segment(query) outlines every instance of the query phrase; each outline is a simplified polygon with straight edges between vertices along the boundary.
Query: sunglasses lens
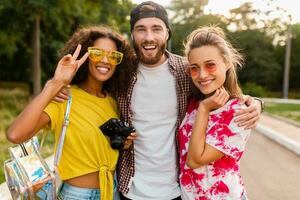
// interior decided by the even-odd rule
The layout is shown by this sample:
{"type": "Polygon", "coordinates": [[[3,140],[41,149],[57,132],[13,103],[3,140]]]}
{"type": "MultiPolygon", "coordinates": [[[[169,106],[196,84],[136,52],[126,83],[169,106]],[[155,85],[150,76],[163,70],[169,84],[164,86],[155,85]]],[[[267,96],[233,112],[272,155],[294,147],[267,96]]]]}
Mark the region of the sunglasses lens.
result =
{"type": "Polygon", "coordinates": [[[121,63],[123,54],[119,52],[114,51],[116,52],[111,52],[110,57],[109,55],[109,60],[111,64],[116,65],[121,63]]]}
{"type": "Polygon", "coordinates": [[[100,62],[106,55],[106,57],[111,65],[117,65],[121,63],[123,56],[123,54],[122,53],[117,51],[107,52],[101,49],[90,47],[88,48],[89,56],[90,60],[94,62],[100,62]]]}
{"type": "Polygon", "coordinates": [[[197,76],[199,73],[199,68],[194,66],[192,66],[188,68],[188,73],[189,71],[190,76],[197,76]]]}
{"type": "Polygon", "coordinates": [[[100,50],[94,49],[90,50],[89,51],[89,58],[94,62],[98,62],[102,60],[104,56],[104,52],[100,50]]]}

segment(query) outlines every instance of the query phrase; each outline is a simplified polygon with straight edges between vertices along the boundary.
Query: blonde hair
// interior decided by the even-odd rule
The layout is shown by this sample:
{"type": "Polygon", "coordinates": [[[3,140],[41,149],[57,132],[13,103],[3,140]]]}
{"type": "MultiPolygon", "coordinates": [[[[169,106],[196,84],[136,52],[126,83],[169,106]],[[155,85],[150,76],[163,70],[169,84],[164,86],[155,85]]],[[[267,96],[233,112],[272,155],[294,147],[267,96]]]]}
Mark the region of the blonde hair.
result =
{"type": "MultiPolygon", "coordinates": [[[[213,46],[218,48],[225,62],[231,66],[226,73],[226,79],[224,85],[225,88],[229,94],[231,98],[240,97],[242,96],[242,91],[238,85],[237,74],[236,72],[237,68],[241,68],[244,62],[243,56],[232,46],[230,42],[226,40],[225,34],[221,28],[214,26],[204,26],[199,28],[195,30],[188,36],[184,45],[185,49],[185,54],[188,58],[190,52],[195,48],[199,48],[203,46],[213,46]]],[[[200,98],[199,96],[203,97],[203,95],[195,94],[194,96],[200,98]]],[[[198,93],[200,92],[197,88],[198,93]]],[[[193,92],[195,93],[195,88],[193,92]]]]}

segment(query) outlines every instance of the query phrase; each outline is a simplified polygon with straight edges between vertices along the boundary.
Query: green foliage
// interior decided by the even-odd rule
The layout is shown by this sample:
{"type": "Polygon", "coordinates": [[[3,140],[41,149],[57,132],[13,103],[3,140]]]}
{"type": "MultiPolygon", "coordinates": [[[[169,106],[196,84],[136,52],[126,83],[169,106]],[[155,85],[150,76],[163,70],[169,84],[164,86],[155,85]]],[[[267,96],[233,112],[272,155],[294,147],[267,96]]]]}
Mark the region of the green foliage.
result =
{"type": "MultiPolygon", "coordinates": [[[[239,74],[240,80],[242,83],[251,82],[258,84],[269,90],[276,91],[282,91],[283,74],[285,51],[285,42],[287,34],[287,30],[289,23],[288,17],[284,10],[278,7],[275,9],[269,9],[263,11],[261,10],[254,9],[252,3],[246,2],[239,7],[231,10],[231,15],[228,19],[228,23],[232,30],[235,30],[232,36],[246,57],[246,63],[244,69],[239,74]],[[272,15],[282,16],[270,19],[272,15]]],[[[291,26],[293,34],[290,67],[290,89],[300,89],[300,82],[298,75],[300,72],[300,59],[297,53],[299,50],[300,39],[299,24],[296,24],[291,26]]],[[[267,4],[272,5],[273,1],[269,0],[267,4]]]]}
{"type": "Polygon", "coordinates": [[[231,33],[230,36],[234,41],[233,42],[237,48],[241,50],[245,57],[245,65],[243,69],[239,71],[239,80],[243,83],[252,82],[267,88],[268,89],[276,89],[283,83],[278,81],[279,72],[282,70],[280,64],[276,61],[275,56],[275,50],[272,44],[272,38],[268,37],[265,33],[258,30],[247,30],[243,31],[239,31],[231,33]]]}
{"type": "MultiPolygon", "coordinates": [[[[27,84],[21,83],[11,83],[0,82],[0,122],[1,120],[0,127],[0,165],[3,166],[5,159],[6,161],[9,157],[8,148],[14,145],[7,141],[5,134],[7,129],[12,122],[15,118],[24,108],[30,99],[29,94],[29,88],[27,84]]],[[[48,156],[53,153],[53,149],[54,139],[53,134],[49,134],[45,133],[47,134],[45,140],[44,145],[42,149],[42,154],[44,157],[48,156]]],[[[3,167],[0,167],[0,184],[4,181],[3,167]]],[[[41,134],[38,134],[38,138],[42,138],[41,134]]]]}
{"type": "Polygon", "coordinates": [[[95,0],[91,1],[85,0],[75,0],[71,1],[55,0],[3,0],[0,7],[0,47],[0,67],[1,65],[0,78],[1,81],[16,81],[31,82],[31,69],[33,52],[32,49],[32,37],[35,17],[38,16],[41,18],[40,32],[41,36],[41,55],[42,77],[44,82],[52,75],[58,59],[58,52],[74,31],[80,26],[85,25],[106,24],[111,26],[123,33],[129,35],[129,12],[133,6],[132,2],[128,0],[95,0]]]}
{"type": "Polygon", "coordinates": [[[15,84],[5,84],[1,83],[0,86],[0,117],[1,121],[0,126],[0,133],[4,133],[16,115],[20,113],[21,111],[25,106],[29,99],[29,91],[27,86],[23,84],[13,85],[15,84]]]}
{"type": "MultiPolygon", "coordinates": [[[[0,80],[13,81],[31,82],[31,69],[33,53],[32,48],[32,36],[35,16],[41,16],[41,54],[42,78],[43,82],[52,76],[58,59],[58,53],[70,36],[78,26],[89,24],[105,24],[113,27],[128,36],[130,35],[129,24],[129,14],[134,5],[131,0],[75,0],[71,1],[55,0],[2,0],[0,6],[0,67],[0,80]]],[[[285,52],[285,43],[287,23],[284,19],[278,18],[271,20],[268,16],[273,14],[279,10],[271,10],[263,11],[254,9],[252,3],[244,3],[239,7],[231,10],[231,16],[227,17],[209,14],[204,14],[204,8],[209,0],[172,0],[168,10],[171,22],[172,36],[170,43],[170,51],[183,56],[183,43],[188,34],[200,26],[217,24],[225,31],[235,46],[245,55],[246,61],[244,68],[239,73],[239,79],[242,84],[249,82],[262,86],[268,91],[281,92],[285,52]]],[[[300,50],[300,24],[294,24],[292,28],[293,36],[292,41],[290,75],[290,90],[300,91],[300,58],[297,54],[300,50]]],[[[273,2],[268,0],[269,4],[273,2]]]]}
{"type": "Polygon", "coordinates": [[[225,24],[222,21],[221,17],[216,15],[204,15],[203,10],[204,6],[209,2],[206,0],[187,0],[181,1],[177,0],[173,0],[170,8],[171,12],[176,14],[171,18],[171,28],[173,34],[171,40],[171,51],[176,54],[183,55],[183,43],[188,35],[190,33],[197,28],[201,26],[208,25],[214,25],[218,24],[221,27],[225,28],[225,24]]]}
{"type": "MultiPolygon", "coordinates": [[[[290,68],[289,79],[290,77],[289,83],[289,87],[291,91],[294,90],[299,91],[300,89],[300,81],[299,77],[300,71],[300,56],[299,58],[298,53],[300,50],[300,23],[292,25],[292,32],[291,49],[290,68]]],[[[281,67],[281,68],[276,78],[277,78],[279,84],[280,85],[276,88],[281,91],[282,89],[281,84],[283,81],[284,70],[285,62],[285,56],[286,46],[284,45],[285,46],[277,45],[275,49],[275,58],[281,67]]],[[[294,95],[292,92],[291,96],[297,96],[299,95],[294,95]]]]}
{"type": "Polygon", "coordinates": [[[178,23],[184,24],[189,23],[191,23],[191,21],[194,21],[201,18],[203,15],[203,10],[205,5],[207,5],[208,1],[209,0],[172,0],[170,9],[177,14],[172,18],[172,22],[177,24],[178,23]]]}
{"type": "Polygon", "coordinates": [[[243,93],[251,96],[261,97],[265,97],[266,93],[265,89],[261,86],[254,83],[249,82],[242,86],[243,93]]]}
{"type": "MultiPolygon", "coordinates": [[[[265,90],[266,93],[265,94],[263,97],[276,98],[282,98],[283,96],[283,95],[282,91],[277,91],[265,90]]],[[[300,99],[300,91],[298,90],[290,90],[289,93],[289,99],[300,99]]]]}
{"type": "Polygon", "coordinates": [[[300,51],[300,25],[299,23],[292,26],[292,39],[291,44],[292,42],[291,48],[291,52],[292,52],[291,56],[290,67],[290,89],[296,89],[300,90],[300,77],[299,79],[300,73],[300,58],[298,55],[300,51]]]}
{"type": "Polygon", "coordinates": [[[247,2],[243,4],[240,7],[230,10],[231,14],[230,20],[229,18],[230,23],[234,24],[237,30],[244,30],[256,28],[257,21],[257,17],[258,11],[255,9],[253,7],[251,2],[247,2]]]}
{"type": "Polygon", "coordinates": [[[288,25],[287,20],[280,17],[273,17],[276,16],[280,16],[283,14],[287,17],[285,13],[282,12],[285,10],[278,7],[274,7],[272,0],[269,0],[265,2],[261,2],[266,6],[262,11],[254,7],[255,2],[246,2],[242,4],[238,7],[230,10],[231,16],[227,20],[230,27],[234,30],[240,31],[247,30],[253,30],[260,29],[268,36],[273,38],[273,44],[285,43],[284,39],[286,38],[285,30],[286,32],[288,25]]]}
{"type": "Polygon", "coordinates": [[[179,23],[173,23],[172,26],[172,32],[174,33],[172,36],[171,42],[172,52],[181,55],[185,54],[184,53],[184,48],[183,43],[185,42],[188,35],[190,33],[201,26],[210,25],[217,25],[224,28],[226,26],[225,25],[218,16],[210,15],[203,15],[202,17],[196,20],[189,20],[188,22],[183,24],[179,23]],[[181,31],[184,30],[186,31],[181,31]]]}
{"type": "MultiPolygon", "coordinates": [[[[171,20],[173,33],[171,43],[171,51],[177,54],[183,55],[183,44],[188,34],[200,26],[209,25],[218,25],[225,31],[228,37],[236,48],[240,50],[245,57],[245,64],[242,70],[239,71],[239,79],[242,84],[251,83],[262,86],[266,90],[281,91],[282,85],[282,81],[285,49],[278,43],[274,46],[274,40],[284,33],[286,27],[286,23],[277,18],[271,20],[265,17],[276,11],[262,11],[253,8],[251,3],[246,3],[235,9],[231,9],[231,16],[227,18],[223,16],[213,15],[205,15],[202,10],[208,1],[203,1],[187,0],[184,5],[181,1],[173,0],[170,9],[174,16],[171,20]],[[197,5],[193,7],[190,4],[197,5]]],[[[298,75],[300,68],[298,65],[300,59],[296,54],[300,45],[292,45],[291,78],[291,88],[295,89],[300,87],[299,79],[292,78],[298,75]]],[[[296,36],[296,26],[293,26],[293,33],[294,35],[292,43],[297,43],[300,37],[296,36]]]]}

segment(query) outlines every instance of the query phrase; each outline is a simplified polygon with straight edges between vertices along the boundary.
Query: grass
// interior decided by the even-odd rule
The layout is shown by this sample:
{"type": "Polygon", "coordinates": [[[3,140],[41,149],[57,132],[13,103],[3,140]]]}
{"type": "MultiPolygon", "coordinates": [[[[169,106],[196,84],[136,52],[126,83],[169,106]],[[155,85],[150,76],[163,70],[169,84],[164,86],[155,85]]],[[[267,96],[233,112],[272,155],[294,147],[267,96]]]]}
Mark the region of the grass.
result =
{"type": "MultiPolygon", "coordinates": [[[[4,175],[3,168],[4,161],[10,158],[8,150],[9,146],[15,146],[7,140],[5,134],[6,130],[15,118],[23,109],[30,100],[29,89],[28,85],[22,84],[6,84],[0,83],[0,122],[1,120],[0,127],[0,183],[5,181],[4,175]]],[[[53,134],[46,134],[45,142],[41,151],[43,156],[46,157],[53,153],[53,147],[54,139],[53,134]]],[[[41,138],[42,134],[40,132],[37,137],[41,138]]]]}
{"type": "Polygon", "coordinates": [[[266,106],[266,112],[267,112],[274,115],[278,115],[278,116],[287,118],[296,122],[300,123],[300,104],[294,104],[276,103],[267,103],[266,106]]]}

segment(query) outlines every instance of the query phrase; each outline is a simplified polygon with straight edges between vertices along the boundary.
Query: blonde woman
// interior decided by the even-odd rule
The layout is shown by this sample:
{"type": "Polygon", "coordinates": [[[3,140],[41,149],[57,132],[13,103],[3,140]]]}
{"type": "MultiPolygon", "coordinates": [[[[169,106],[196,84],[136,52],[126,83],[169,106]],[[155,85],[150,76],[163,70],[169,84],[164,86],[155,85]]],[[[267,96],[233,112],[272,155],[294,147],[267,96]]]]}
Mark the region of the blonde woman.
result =
{"type": "Polygon", "coordinates": [[[246,107],[240,100],[242,93],[237,81],[236,68],[242,66],[242,57],[225,38],[223,31],[219,28],[215,27],[202,27],[192,32],[188,37],[185,46],[185,51],[188,58],[189,64],[187,71],[193,83],[194,91],[194,98],[190,103],[185,117],[180,127],[178,136],[180,149],[180,183],[182,190],[182,199],[189,200],[199,199],[203,200],[226,199],[230,200],[235,199],[247,199],[245,189],[239,172],[240,164],[240,159],[243,154],[248,139],[250,134],[250,130],[246,130],[235,123],[235,112],[240,109],[246,107]]]}

